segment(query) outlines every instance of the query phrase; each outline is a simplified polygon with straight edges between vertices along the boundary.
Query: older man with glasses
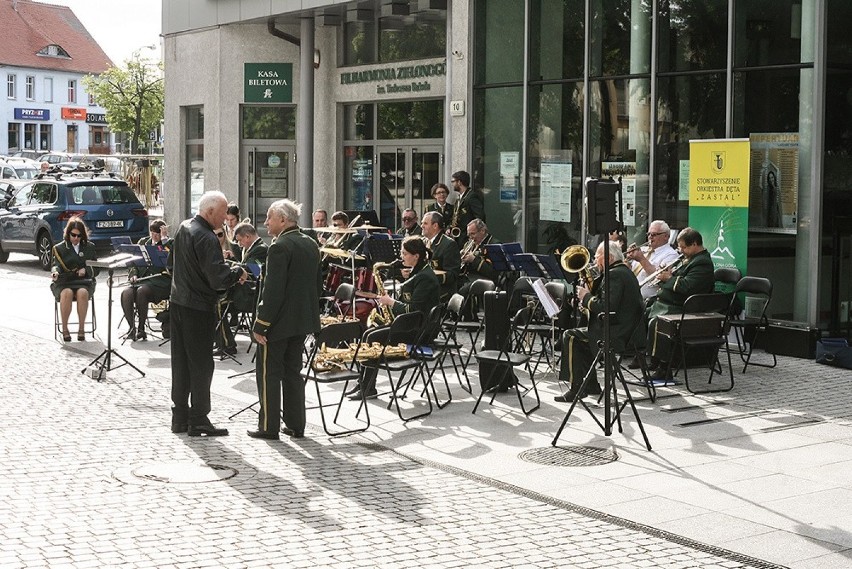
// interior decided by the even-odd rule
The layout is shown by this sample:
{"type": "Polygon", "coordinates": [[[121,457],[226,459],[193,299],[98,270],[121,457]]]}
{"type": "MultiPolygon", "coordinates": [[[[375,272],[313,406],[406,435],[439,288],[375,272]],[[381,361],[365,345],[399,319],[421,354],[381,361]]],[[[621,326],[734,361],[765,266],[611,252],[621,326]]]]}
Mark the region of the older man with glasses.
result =
{"type": "MultiPolygon", "coordinates": [[[[678,256],[678,252],[669,244],[670,236],[670,229],[667,223],[661,220],[655,220],[650,223],[647,235],[647,246],[629,248],[625,256],[630,262],[630,266],[640,283],[663,266],[671,264],[678,256]]],[[[659,289],[659,284],[649,284],[641,287],[642,297],[647,301],[657,296],[659,289]]]]}
{"type": "Polygon", "coordinates": [[[418,214],[412,209],[408,208],[403,211],[402,218],[402,226],[397,230],[397,234],[406,237],[413,235],[418,236],[422,234],[422,230],[418,222],[418,214]]]}

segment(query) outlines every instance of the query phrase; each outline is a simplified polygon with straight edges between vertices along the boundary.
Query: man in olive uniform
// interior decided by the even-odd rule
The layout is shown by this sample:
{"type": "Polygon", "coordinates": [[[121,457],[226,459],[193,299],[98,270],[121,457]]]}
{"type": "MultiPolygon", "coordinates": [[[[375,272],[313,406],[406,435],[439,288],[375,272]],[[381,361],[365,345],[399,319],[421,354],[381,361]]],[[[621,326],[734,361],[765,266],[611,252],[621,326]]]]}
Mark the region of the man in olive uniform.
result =
{"type": "Polygon", "coordinates": [[[434,270],[443,272],[442,274],[436,275],[441,285],[441,301],[445,301],[457,291],[457,280],[461,265],[460,251],[457,243],[442,232],[444,221],[442,216],[436,212],[428,212],[423,215],[421,223],[422,234],[426,241],[427,247],[431,250],[432,260],[432,266],[434,270]]]}
{"type": "Polygon", "coordinates": [[[262,290],[253,331],[258,344],[256,376],[260,406],[258,431],[248,431],[249,437],[275,440],[279,438],[282,398],[284,405],[284,433],[295,438],[303,438],[306,421],[304,383],[300,375],[304,345],[307,334],[320,331],[319,298],[322,285],[319,252],[315,242],[297,227],[302,206],[286,198],[270,204],[265,224],[274,241],[267,254],[265,285],[262,290]]]}
{"type": "MultiPolygon", "coordinates": [[[[567,329],[562,338],[562,361],[560,367],[559,378],[571,386],[566,394],[555,397],[556,402],[571,402],[579,393],[581,397],[600,394],[602,390],[596,378],[588,383],[585,390],[581,392],[582,381],[594,364],[599,342],[603,340],[606,321],[598,317],[604,310],[606,284],[602,278],[594,293],[583,287],[577,288],[577,297],[583,308],[589,312],[588,328],[567,329]]],[[[593,261],[603,273],[606,247],[609,251],[609,291],[610,315],[607,320],[610,328],[610,349],[615,352],[623,352],[643,316],[644,304],[639,285],[630,268],[625,263],[619,242],[611,241],[599,244],[593,261]]]]}

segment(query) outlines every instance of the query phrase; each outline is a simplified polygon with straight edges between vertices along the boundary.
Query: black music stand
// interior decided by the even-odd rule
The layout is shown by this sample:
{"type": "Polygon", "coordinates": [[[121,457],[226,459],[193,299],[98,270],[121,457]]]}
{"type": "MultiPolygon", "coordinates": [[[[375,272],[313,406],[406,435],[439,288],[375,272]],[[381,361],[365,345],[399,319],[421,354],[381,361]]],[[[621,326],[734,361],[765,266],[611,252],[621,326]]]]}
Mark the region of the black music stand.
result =
{"type": "Polygon", "coordinates": [[[89,266],[108,269],[108,321],[106,349],[80,371],[85,374],[86,370],[94,366],[98,369],[96,380],[100,382],[104,380],[104,373],[128,365],[144,377],[145,373],[123,357],[111,345],[112,333],[111,323],[112,311],[112,297],[114,274],[115,268],[126,268],[143,258],[122,253],[111,257],[106,258],[100,261],[89,261],[89,266]],[[124,363],[112,367],[112,359],[113,355],[124,363]]]}

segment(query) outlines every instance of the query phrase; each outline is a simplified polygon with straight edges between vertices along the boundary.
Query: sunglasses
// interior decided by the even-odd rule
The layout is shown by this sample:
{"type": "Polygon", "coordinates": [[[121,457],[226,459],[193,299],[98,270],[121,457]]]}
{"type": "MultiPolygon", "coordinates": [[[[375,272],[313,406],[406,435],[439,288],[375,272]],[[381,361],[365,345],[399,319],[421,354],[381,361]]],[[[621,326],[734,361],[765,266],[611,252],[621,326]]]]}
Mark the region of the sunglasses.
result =
{"type": "Polygon", "coordinates": [[[80,238],[83,236],[79,233],[77,233],[73,232],[68,235],[72,238],[80,238]]]}
{"type": "Polygon", "coordinates": [[[418,218],[414,217],[402,217],[402,220],[405,221],[414,221],[418,218]]]}
{"type": "Polygon", "coordinates": [[[217,237],[221,237],[224,236],[224,232],[215,232],[215,234],[217,237]]]}

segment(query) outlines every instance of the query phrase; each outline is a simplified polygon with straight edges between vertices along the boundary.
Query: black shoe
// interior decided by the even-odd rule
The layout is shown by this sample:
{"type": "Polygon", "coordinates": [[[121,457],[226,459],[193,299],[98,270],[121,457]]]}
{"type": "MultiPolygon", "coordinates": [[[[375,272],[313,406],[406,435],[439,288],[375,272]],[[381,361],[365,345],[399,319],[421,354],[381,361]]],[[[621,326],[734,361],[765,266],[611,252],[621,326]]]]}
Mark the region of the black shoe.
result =
{"type": "Polygon", "coordinates": [[[237,352],[237,347],[223,347],[215,350],[213,354],[214,356],[219,357],[235,356],[237,352]]]}
{"type": "Polygon", "coordinates": [[[577,392],[575,391],[571,390],[564,394],[554,397],[554,402],[565,403],[573,402],[576,397],[577,392]]]}
{"type": "Polygon", "coordinates": [[[254,431],[250,430],[246,432],[248,436],[254,438],[270,440],[280,440],[279,434],[258,430],[254,431]]]}
{"type": "Polygon", "coordinates": [[[127,332],[127,333],[125,337],[126,339],[131,341],[135,341],[137,336],[136,333],[136,329],[132,328],[127,332]]]}
{"type": "Polygon", "coordinates": [[[223,428],[217,428],[211,424],[206,425],[188,426],[187,432],[190,437],[196,437],[205,436],[209,437],[220,436],[228,436],[229,433],[227,429],[223,428]]]}
{"type": "Polygon", "coordinates": [[[629,363],[627,367],[627,368],[631,370],[640,369],[641,367],[641,362],[640,357],[642,356],[637,355],[633,357],[633,358],[629,363]]]}
{"type": "Polygon", "coordinates": [[[136,335],[136,340],[141,341],[146,341],[147,339],[147,335],[145,331],[140,329],[136,335]]]}
{"type": "MultiPolygon", "coordinates": [[[[304,431],[302,430],[297,431],[284,426],[281,430],[282,433],[293,438],[304,438],[304,431]]],[[[275,438],[278,439],[277,435],[275,438]]]]}
{"type": "Polygon", "coordinates": [[[351,396],[356,394],[360,392],[360,384],[356,382],[356,384],[345,392],[344,395],[347,396],[351,396]]]}
{"type": "MultiPolygon", "coordinates": [[[[376,398],[378,393],[375,388],[365,391],[363,399],[372,399],[376,398]]],[[[362,396],[360,390],[353,395],[349,397],[349,400],[358,401],[362,400],[362,396]]]]}
{"type": "Polygon", "coordinates": [[[185,433],[188,431],[188,427],[186,423],[177,423],[173,422],[171,425],[171,432],[177,434],[181,433],[185,433]]]}

